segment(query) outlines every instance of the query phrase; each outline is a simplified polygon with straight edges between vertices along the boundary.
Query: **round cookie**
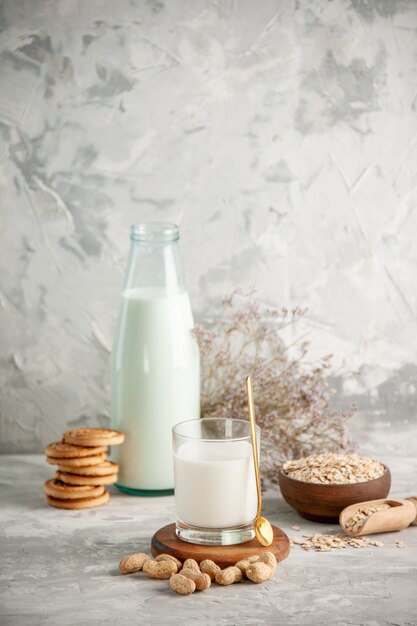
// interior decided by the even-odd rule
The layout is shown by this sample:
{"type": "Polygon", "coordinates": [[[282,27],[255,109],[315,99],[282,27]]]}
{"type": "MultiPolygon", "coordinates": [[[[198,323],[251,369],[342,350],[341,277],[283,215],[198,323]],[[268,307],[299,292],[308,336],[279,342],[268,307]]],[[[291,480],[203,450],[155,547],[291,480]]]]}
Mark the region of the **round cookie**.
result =
{"type": "Polygon", "coordinates": [[[72,444],[67,443],[60,441],[62,442],[54,442],[47,445],[45,449],[45,453],[48,457],[57,458],[73,458],[86,457],[107,452],[107,446],[87,447],[76,446],[72,444]]]}
{"type": "Polygon", "coordinates": [[[116,463],[106,460],[93,466],[83,467],[69,467],[65,466],[60,463],[58,465],[58,470],[62,472],[67,473],[83,476],[107,476],[111,474],[117,475],[120,466],[116,463]]]}
{"type": "Polygon", "coordinates": [[[65,442],[81,446],[92,447],[105,445],[106,446],[122,444],[126,436],[124,434],[118,431],[109,429],[89,428],[84,428],[82,429],[76,429],[64,432],[63,438],[65,442]]]}
{"type": "Polygon", "coordinates": [[[56,499],[69,500],[77,500],[85,498],[95,498],[101,496],[105,491],[103,486],[93,486],[89,485],[77,486],[73,486],[67,485],[56,479],[50,479],[44,483],[44,491],[46,495],[56,499]]]}
{"type": "Polygon", "coordinates": [[[47,456],[47,463],[54,465],[61,465],[65,468],[71,468],[91,466],[101,464],[106,458],[106,453],[102,453],[97,455],[87,457],[73,458],[55,458],[47,456]]]}
{"type": "Polygon", "coordinates": [[[62,481],[64,484],[69,485],[81,486],[82,485],[109,485],[114,484],[117,480],[117,473],[101,476],[84,476],[57,471],[56,475],[56,479],[62,481]]]}
{"type": "Polygon", "coordinates": [[[86,498],[75,500],[64,500],[58,499],[47,495],[47,502],[48,504],[57,508],[71,510],[78,510],[92,508],[101,506],[109,501],[109,493],[106,489],[103,494],[95,498],[86,498]]]}

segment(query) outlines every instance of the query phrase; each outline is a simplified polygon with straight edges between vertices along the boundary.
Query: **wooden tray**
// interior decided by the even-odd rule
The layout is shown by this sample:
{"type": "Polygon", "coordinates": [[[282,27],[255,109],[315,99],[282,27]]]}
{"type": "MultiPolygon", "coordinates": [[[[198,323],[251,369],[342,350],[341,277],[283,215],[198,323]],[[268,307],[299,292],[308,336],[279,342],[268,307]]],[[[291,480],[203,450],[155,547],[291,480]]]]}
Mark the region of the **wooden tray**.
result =
{"type": "Polygon", "coordinates": [[[262,552],[271,551],[276,557],[277,561],[282,561],[289,555],[290,547],[289,540],[286,534],[279,527],[272,526],[274,533],[274,538],[271,546],[267,547],[261,546],[256,539],[241,544],[228,546],[214,546],[200,545],[188,543],[181,540],[176,536],[174,522],[159,529],[152,538],[151,545],[151,550],[153,557],[163,553],[172,555],[182,561],[188,558],[192,558],[199,562],[205,559],[210,559],[216,562],[219,566],[223,568],[234,564],[241,559],[246,557],[261,554],[262,552]]]}

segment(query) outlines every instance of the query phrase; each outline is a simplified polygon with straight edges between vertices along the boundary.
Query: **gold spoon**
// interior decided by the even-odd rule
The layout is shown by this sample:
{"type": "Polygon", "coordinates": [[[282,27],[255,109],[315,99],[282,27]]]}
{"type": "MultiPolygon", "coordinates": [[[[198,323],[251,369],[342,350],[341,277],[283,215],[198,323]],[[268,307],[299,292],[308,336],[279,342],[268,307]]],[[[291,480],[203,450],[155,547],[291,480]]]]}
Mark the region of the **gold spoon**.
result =
{"type": "Polygon", "coordinates": [[[255,416],[252,381],[250,376],[247,376],[246,381],[246,387],[248,399],[248,404],[250,421],[251,439],[255,473],[258,503],[256,518],[254,522],[254,529],[256,537],[259,543],[264,546],[271,546],[273,539],[273,530],[268,520],[261,516],[262,508],[262,499],[259,466],[258,450],[256,433],[255,416]]]}

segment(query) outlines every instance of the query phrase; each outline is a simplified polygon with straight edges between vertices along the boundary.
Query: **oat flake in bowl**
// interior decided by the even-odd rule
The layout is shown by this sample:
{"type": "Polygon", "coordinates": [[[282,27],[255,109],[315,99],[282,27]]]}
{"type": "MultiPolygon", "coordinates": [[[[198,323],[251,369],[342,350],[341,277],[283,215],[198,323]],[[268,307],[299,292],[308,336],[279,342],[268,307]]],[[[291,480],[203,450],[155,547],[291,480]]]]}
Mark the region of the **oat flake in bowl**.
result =
{"type": "Polygon", "coordinates": [[[352,504],[387,498],[391,483],[391,477],[389,469],[382,464],[374,460],[354,454],[341,455],[333,454],[320,454],[286,462],[280,470],[278,476],[280,489],[285,501],[302,516],[313,521],[324,522],[338,522],[339,516],[343,509],[352,504]]]}
{"type": "Polygon", "coordinates": [[[350,484],[363,482],[378,478],[384,474],[385,468],[380,462],[354,454],[341,455],[333,454],[319,454],[309,456],[301,459],[289,461],[283,465],[283,470],[286,475],[296,480],[312,483],[331,484],[350,484]]]}

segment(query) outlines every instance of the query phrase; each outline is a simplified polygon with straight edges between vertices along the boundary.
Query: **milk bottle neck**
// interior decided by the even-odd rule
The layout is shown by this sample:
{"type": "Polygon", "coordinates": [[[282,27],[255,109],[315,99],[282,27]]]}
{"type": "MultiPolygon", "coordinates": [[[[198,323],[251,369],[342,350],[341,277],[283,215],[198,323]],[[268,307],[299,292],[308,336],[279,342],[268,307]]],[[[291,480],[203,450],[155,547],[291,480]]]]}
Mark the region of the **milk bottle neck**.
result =
{"type": "Polygon", "coordinates": [[[165,223],[143,223],[132,226],[131,233],[131,245],[125,285],[125,290],[137,289],[151,297],[174,295],[185,291],[185,285],[179,251],[179,230],[175,224],[165,223]]]}

